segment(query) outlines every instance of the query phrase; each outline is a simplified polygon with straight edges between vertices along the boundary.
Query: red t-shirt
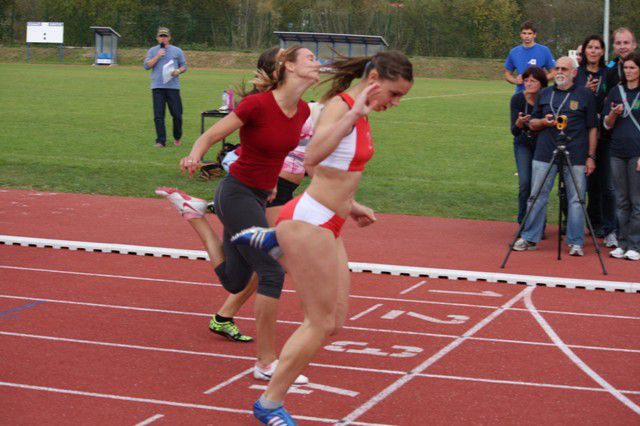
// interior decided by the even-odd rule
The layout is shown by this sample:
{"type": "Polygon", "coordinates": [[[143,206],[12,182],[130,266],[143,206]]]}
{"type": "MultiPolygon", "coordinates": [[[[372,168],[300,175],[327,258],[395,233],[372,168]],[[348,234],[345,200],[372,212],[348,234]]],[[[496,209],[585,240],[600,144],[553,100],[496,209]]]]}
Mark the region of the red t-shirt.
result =
{"type": "Polygon", "coordinates": [[[298,146],[301,130],[310,113],[307,103],[302,100],[298,101],[296,114],[291,118],[287,117],[276,102],[272,91],[251,95],[244,98],[233,112],[239,117],[243,124],[240,130],[240,156],[230,167],[229,173],[243,183],[256,189],[270,190],[274,188],[285,158],[287,154],[298,146]]]}

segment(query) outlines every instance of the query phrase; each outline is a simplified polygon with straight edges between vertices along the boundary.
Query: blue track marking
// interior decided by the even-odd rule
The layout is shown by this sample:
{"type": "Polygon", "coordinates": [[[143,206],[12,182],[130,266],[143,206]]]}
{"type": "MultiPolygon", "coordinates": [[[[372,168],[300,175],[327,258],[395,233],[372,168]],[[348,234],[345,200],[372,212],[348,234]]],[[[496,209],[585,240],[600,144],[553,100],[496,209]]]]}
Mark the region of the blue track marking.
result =
{"type": "MultiPolygon", "coordinates": [[[[0,311],[0,316],[10,314],[10,313],[33,307],[38,305],[44,303],[44,301],[37,301],[24,305],[20,306],[4,311],[0,311]]],[[[5,318],[13,318],[17,317],[13,315],[11,316],[5,318]]]]}

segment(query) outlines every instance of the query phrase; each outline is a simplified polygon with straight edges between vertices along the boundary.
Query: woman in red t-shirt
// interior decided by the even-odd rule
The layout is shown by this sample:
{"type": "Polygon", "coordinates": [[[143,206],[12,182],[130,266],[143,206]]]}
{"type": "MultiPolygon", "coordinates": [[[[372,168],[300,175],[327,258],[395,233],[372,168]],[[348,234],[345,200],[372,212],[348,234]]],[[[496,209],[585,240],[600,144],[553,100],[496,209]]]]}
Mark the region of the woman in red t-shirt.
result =
{"type": "Polygon", "coordinates": [[[329,100],[319,118],[312,141],[307,148],[304,165],[312,175],[312,181],[306,191],[283,207],[276,228],[246,230],[232,238],[234,242],[268,250],[274,255],[279,248],[283,256],[281,260],[292,278],[305,316],[302,325],[296,330],[283,347],[279,363],[265,393],[254,405],[254,414],[262,423],[290,425],[296,424],[282,405],[287,391],[322,346],[326,338],[341,328],[347,315],[350,276],[347,256],[340,233],[345,218],[352,217],[362,228],[376,221],[373,210],[356,202],[354,197],[366,163],[374,153],[367,114],[371,111],[383,111],[399,104],[401,98],[411,89],[413,82],[412,64],[401,52],[385,51],[370,57],[344,58],[332,64],[332,87],[321,101],[329,100]],[[361,78],[359,83],[349,88],[354,78],[361,78]]]}
{"type": "Polygon", "coordinates": [[[255,272],[258,282],[255,305],[258,342],[258,359],[255,376],[268,380],[276,365],[275,330],[277,315],[277,304],[284,280],[284,270],[276,260],[260,250],[232,245],[229,241],[230,236],[250,226],[267,226],[265,211],[267,199],[275,187],[285,156],[297,146],[301,129],[309,114],[309,108],[301,98],[305,91],[318,81],[320,64],[311,51],[299,45],[279,53],[275,75],[271,75],[259,70],[254,82],[261,92],[245,97],[234,110],[199,137],[189,155],[180,160],[181,170],[192,175],[203,165],[199,162],[210,147],[236,130],[240,132],[241,155],[231,167],[230,172],[218,185],[214,197],[216,213],[224,228],[222,241],[205,218],[206,201],[171,188],[159,188],[155,191],[172,202],[197,233],[206,248],[215,271],[225,289],[235,295],[246,289],[255,272]]]}

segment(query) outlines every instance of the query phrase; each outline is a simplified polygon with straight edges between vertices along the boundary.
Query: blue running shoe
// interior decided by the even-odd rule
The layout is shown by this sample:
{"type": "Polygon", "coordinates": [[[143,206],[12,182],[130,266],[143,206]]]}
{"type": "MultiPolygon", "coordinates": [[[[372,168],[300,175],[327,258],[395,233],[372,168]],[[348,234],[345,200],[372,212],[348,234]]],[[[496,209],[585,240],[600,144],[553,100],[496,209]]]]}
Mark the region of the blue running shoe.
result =
{"type": "Polygon", "coordinates": [[[266,252],[274,258],[277,259],[282,255],[282,253],[277,240],[275,228],[251,227],[236,234],[231,238],[231,242],[237,245],[243,245],[258,249],[266,252]]]}
{"type": "Polygon", "coordinates": [[[259,421],[270,426],[297,426],[297,424],[284,408],[283,406],[276,409],[270,410],[263,408],[258,399],[254,405],[253,409],[254,415],[259,421]]]}

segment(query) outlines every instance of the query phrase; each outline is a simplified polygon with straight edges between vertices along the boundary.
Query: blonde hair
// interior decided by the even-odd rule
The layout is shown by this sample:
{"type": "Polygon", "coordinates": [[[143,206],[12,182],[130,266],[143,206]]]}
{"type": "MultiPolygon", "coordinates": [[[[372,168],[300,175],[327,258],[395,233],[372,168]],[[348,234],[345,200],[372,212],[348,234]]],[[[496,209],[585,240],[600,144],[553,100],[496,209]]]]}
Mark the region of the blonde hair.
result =
{"type": "Polygon", "coordinates": [[[298,51],[304,48],[303,46],[296,45],[278,53],[276,57],[276,64],[274,72],[268,73],[261,69],[257,69],[255,78],[251,80],[255,87],[259,92],[263,92],[277,88],[283,84],[285,80],[286,68],[285,66],[286,62],[296,63],[298,51]]]}

